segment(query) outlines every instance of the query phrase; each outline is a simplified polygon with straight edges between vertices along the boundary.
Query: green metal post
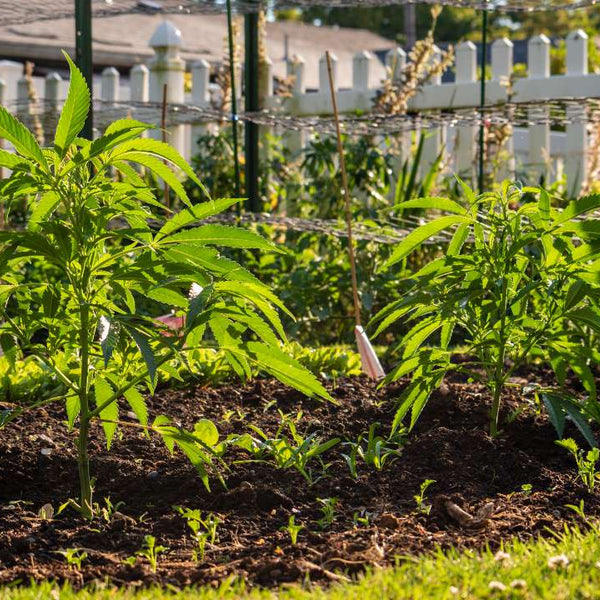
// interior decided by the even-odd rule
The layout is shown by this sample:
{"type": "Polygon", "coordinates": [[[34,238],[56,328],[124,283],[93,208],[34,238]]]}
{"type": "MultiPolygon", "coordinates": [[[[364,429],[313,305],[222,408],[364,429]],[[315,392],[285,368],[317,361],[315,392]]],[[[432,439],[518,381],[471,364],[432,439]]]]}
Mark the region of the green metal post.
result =
{"type": "MultiPolygon", "coordinates": [[[[75,36],[75,62],[82,73],[86,81],[91,93],[93,93],[93,66],[92,43],[92,17],[91,0],[75,0],[75,23],[76,27],[75,36]]],[[[90,110],[82,134],[83,137],[90,140],[93,138],[93,110],[90,110]]]]}
{"type": "Polygon", "coordinates": [[[486,100],[486,72],[487,54],[488,16],[488,12],[486,8],[483,10],[482,25],[481,76],[480,117],[481,120],[479,134],[479,161],[478,184],[479,192],[481,195],[484,191],[485,181],[485,154],[484,150],[485,142],[485,132],[484,115],[486,100]]]}
{"type": "MultiPolygon", "coordinates": [[[[255,112],[259,110],[259,73],[258,38],[258,13],[250,12],[245,17],[245,112],[255,112]]],[[[261,208],[259,192],[259,128],[256,124],[246,120],[245,129],[245,156],[246,192],[249,202],[249,207],[252,212],[259,212],[261,208]]]]}
{"type": "Polygon", "coordinates": [[[233,139],[234,165],[235,177],[235,196],[240,199],[241,196],[240,168],[239,161],[238,126],[237,96],[236,83],[236,71],[233,32],[231,0],[227,0],[227,14],[228,34],[229,52],[231,91],[232,131],[233,139]]]}

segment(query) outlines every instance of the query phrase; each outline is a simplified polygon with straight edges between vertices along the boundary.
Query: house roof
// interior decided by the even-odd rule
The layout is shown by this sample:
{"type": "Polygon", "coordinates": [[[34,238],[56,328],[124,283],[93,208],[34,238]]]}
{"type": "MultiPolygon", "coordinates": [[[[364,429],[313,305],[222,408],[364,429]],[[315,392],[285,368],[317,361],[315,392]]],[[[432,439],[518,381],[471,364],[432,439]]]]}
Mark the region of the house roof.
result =
{"type": "MultiPolygon", "coordinates": [[[[220,62],[225,52],[226,18],[221,14],[171,14],[165,15],[135,12],[93,19],[93,41],[94,61],[97,66],[113,66],[124,68],[148,61],[154,54],[148,44],[154,31],[166,17],[181,30],[183,39],[182,56],[188,62],[205,59],[212,63],[220,62]]],[[[318,59],[326,50],[332,51],[339,59],[338,80],[341,87],[350,87],[352,82],[352,56],[359,51],[368,50],[381,55],[396,45],[391,41],[365,30],[323,27],[289,21],[267,23],[267,51],[274,64],[274,74],[285,76],[285,55],[287,42],[288,56],[301,55],[306,61],[306,84],[310,89],[318,86],[318,59]]],[[[61,49],[72,51],[74,44],[74,22],[72,17],[41,20],[35,22],[6,24],[3,20],[6,16],[4,2],[0,2],[0,56],[17,60],[31,60],[39,65],[63,63],[61,49]]],[[[46,16],[48,3],[44,0],[29,0],[22,9],[16,1],[14,11],[30,14],[39,5],[41,15],[46,16]]],[[[386,74],[381,60],[374,60],[371,72],[372,86],[377,85],[386,74]]],[[[72,0],[54,0],[55,14],[72,9],[72,0]]],[[[119,9],[128,4],[135,6],[136,0],[119,0],[119,9]]],[[[163,6],[171,0],[162,0],[163,6]]]]}

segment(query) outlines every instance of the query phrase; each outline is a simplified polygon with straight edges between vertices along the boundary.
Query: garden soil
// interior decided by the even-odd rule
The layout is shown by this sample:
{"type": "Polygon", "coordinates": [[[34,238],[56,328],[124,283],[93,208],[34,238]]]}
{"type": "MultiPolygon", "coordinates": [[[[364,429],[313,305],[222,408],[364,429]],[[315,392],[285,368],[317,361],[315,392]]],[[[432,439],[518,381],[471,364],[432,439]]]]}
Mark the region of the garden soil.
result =
{"type": "MultiPolygon", "coordinates": [[[[91,449],[92,472],[97,479],[94,498],[99,504],[123,502],[110,521],[84,522],[71,508],[50,519],[40,517],[40,509],[49,503],[56,510],[69,498],[76,497],[78,489],[74,434],[67,431],[63,406],[48,406],[29,412],[0,431],[0,583],[47,579],[68,580],[77,586],[107,579],[119,585],[214,584],[235,575],[251,585],[273,586],[309,580],[325,583],[356,577],[368,567],[393,565],[398,557],[421,554],[439,548],[498,548],[503,540],[548,536],[579,518],[565,505],[584,501],[588,517],[600,516],[600,498],[580,485],[572,456],[554,443],[556,432],[534,404],[511,392],[504,399],[502,436],[492,440],[486,432],[490,399],[482,387],[457,381],[447,383],[435,393],[399,456],[379,471],[358,462],[358,479],[353,479],[341,453],[349,450],[340,444],[324,456],[327,473],[318,479],[318,463],[313,463],[317,481],[310,486],[296,470],[279,471],[273,464],[247,462],[248,456],[239,449],[227,451],[228,471],[223,471],[224,486],[213,476],[209,494],[191,464],[179,452],[171,457],[159,438],[146,436],[136,427],[123,427],[107,453],[101,428],[94,428],[91,449]],[[217,543],[207,545],[204,561],[194,561],[192,535],[176,506],[215,513],[220,520],[217,543]],[[142,557],[133,564],[123,562],[141,549],[146,534],[168,549],[160,554],[156,574],[142,557]],[[320,526],[322,499],[337,498],[333,521],[329,527],[320,526]],[[88,554],[80,569],[68,565],[60,550],[77,549],[88,554]],[[285,528],[291,515],[303,527],[294,546],[285,528]],[[419,511],[414,497],[425,479],[434,480],[419,511]]],[[[189,429],[202,416],[215,420],[222,436],[245,433],[251,423],[273,436],[280,422],[279,410],[292,415],[303,412],[297,428],[302,434],[316,432],[321,439],[356,439],[374,423],[380,423],[380,433],[389,432],[396,402],[405,382],[381,389],[365,378],[347,378],[327,385],[338,405],[311,400],[273,380],[258,380],[246,386],[202,387],[160,391],[148,402],[151,414],[167,414],[189,429]]],[[[120,418],[134,423],[134,418],[123,410],[120,418]]],[[[576,431],[568,425],[566,434],[577,438],[576,431]]]]}

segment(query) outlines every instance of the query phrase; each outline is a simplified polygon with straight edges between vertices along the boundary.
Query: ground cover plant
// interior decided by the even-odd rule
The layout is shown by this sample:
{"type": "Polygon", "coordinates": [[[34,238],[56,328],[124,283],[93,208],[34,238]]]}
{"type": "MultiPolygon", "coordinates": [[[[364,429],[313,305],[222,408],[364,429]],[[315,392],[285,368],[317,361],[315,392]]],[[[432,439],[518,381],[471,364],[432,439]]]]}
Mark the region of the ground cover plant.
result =
{"type": "MultiPolygon", "coordinates": [[[[176,172],[180,169],[202,189],[202,184],[187,163],[168,144],[140,136],[151,127],[128,118],[109,125],[103,136],[91,142],[78,137],[89,111],[90,93],[81,74],[67,56],[71,72],[70,90],[58,123],[53,148],[41,148],[31,133],[4,109],[0,108],[0,134],[14,146],[15,154],[0,150],[0,164],[13,172],[2,185],[2,196],[8,214],[14,205],[25,202],[30,212],[27,228],[0,232],[1,338],[3,351],[11,361],[27,354],[43,365],[64,385],[66,392],[42,402],[64,401],[69,427],[76,427],[80,489],[79,502],[71,502],[88,520],[94,514],[88,450],[92,421],[101,422],[109,449],[119,426],[134,426],[159,435],[171,452],[177,447],[193,462],[207,488],[211,469],[218,464],[220,449],[217,427],[210,420],[200,419],[186,432],[161,414],[151,423],[141,386],[154,391],[159,369],[168,370],[168,361],[202,347],[209,332],[212,345],[221,349],[235,372],[242,377],[251,377],[251,364],[276,375],[306,393],[329,397],[323,387],[308,371],[280,350],[280,340],[286,340],[277,311],[286,309],[273,293],[240,265],[219,255],[218,246],[274,250],[273,245],[249,231],[217,225],[188,226],[237,204],[238,199],[210,199],[192,206],[176,172]],[[165,218],[163,207],[132,165],[139,165],[161,178],[187,207],[165,218]],[[186,318],[177,336],[136,308],[140,297],[171,307],[186,318]],[[23,266],[36,260],[48,266],[55,277],[33,282],[22,276],[23,266]],[[119,418],[119,402],[123,399],[138,418],[135,426],[119,418]]],[[[2,426],[21,415],[26,407],[2,412],[2,426]]]]}
{"type": "Polygon", "coordinates": [[[588,422],[600,418],[597,389],[592,369],[599,359],[596,343],[599,326],[598,235],[600,224],[593,213],[600,205],[600,195],[587,196],[571,203],[563,210],[552,208],[550,194],[543,190],[522,188],[506,182],[499,191],[476,195],[464,184],[464,204],[442,198],[425,198],[406,202],[400,207],[440,210],[450,214],[432,219],[412,232],[398,245],[384,267],[388,269],[404,260],[427,239],[443,231],[452,231],[453,235],[444,256],[436,258],[408,277],[412,286],[399,300],[389,305],[375,317],[377,335],[399,319],[411,327],[398,345],[402,358],[386,380],[393,381],[410,374],[412,381],[399,401],[393,427],[397,429],[410,411],[410,428],[414,427],[433,390],[439,387],[449,373],[461,373],[473,381],[482,381],[492,396],[489,429],[492,436],[499,435],[499,420],[502,398],[513,376],[527,363],[546,364],[552,368],[557,382],[541,384],[534,378],[523,387],[544,407],[561,438],[567,417],[575,422],[590,445],[596,444],[588,422]],[[579,381],[580,394],[566,385],[568,373],[573,373],[579,381]]]}

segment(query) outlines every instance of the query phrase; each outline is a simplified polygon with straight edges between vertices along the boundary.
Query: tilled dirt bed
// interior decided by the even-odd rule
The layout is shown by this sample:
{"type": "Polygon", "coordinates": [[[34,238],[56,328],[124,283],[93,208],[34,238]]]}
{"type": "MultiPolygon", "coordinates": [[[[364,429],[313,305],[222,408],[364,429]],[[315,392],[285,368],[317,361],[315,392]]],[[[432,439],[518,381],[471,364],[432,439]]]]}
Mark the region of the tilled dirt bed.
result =
{"type": "MultiPolygon", "coordinates": [[[[523,539],[555,532],[578,517],[566,506],[584,500],[588,517],[600,516],[599,497],[588,493],[577,480],[573,459],[554,443],[555,433],[547,419],[532,407],[518,414],[495,441],[487,435],[489,399],[482,389],[472,384],[450,383],[433,396],[399,458],[380,471],[359,464],[359,479],[352,478],[338,446],[324,457],[329,466],[326,475],[310,487],[296,470],[279,471],[273,464],[234,462],[248,457],[239,449],[227,453],[230,471],[224,473],[226,488],[213,479],[211,494],[205,490],[195,470],[181,454],[171,457],[160,439],[148,439],[135,428],[124,427],[108,453],[101,430],[94,429],[91,450],[93,475],[97,478],[95,500],[103,504],[105,498],[124,503],[109,523],[97,520],[89,525],[70,509],[50,520],[39,518],[39,508],[49,503],[56,509],[67,499],[78,495],[77,467],[72,434],[67,432],[62,406],[34,410],[0,431],[0,583],[46,579],[70,580],[75,585],[108,579],[117,584],[214,584],[234,574],[252,584],[269,586],[308,579],[325,582],[352,577],[371,565],[391,565],[401,555],[422,553],[440,547],[495,547],[514,536],[523,539]],[[190,530],[174,505],[215,513],[221,520],[217,544],[207,546],[204,561],[194,561],[190,530]],[[132,565],[123,561],[140,549],[147,534],[169,550],[160,555],[156,574],[142,558],[132,565]],[[325,530],[319,526],[321,499],[338,498],[333,524],[325,530]],[[435,479],[424,502],[432,507],[429,515],[418,511],[414,497],[424,479],[435,479]],[[81,549],[89,554],[80,569],[72,568],[58,551],[71,548],[81,549]],[[292,546],[286,526],[291,515],[302,525],[297,544],[292,546]],[[354,513],[369,519],[355,524],[354,513]],[[474,518],[461,516],[460,508],[474,518]]],[[[381,390],[364,378],[350,378],[328,386],[340,405],[312,401],[274,381],[258,381],[249,385],[160,391],[150,402],[151,413],[169,415],[188,428],[200,417],[214,418],[222,435],[247,432],[251,423],[273,436],[281,420],[277,408],[287,413],[305,412],[298,427],[302,433],[317,431],[322,439],[355,439],[374,422],[381,423],[381,432],[388,432],[402,384],[381,390]]],[[[504,417],[514,413],[522,400],[505,397],[504,417]]],[[[566,435],[578,437],[568,424],[566,435]]]]}

